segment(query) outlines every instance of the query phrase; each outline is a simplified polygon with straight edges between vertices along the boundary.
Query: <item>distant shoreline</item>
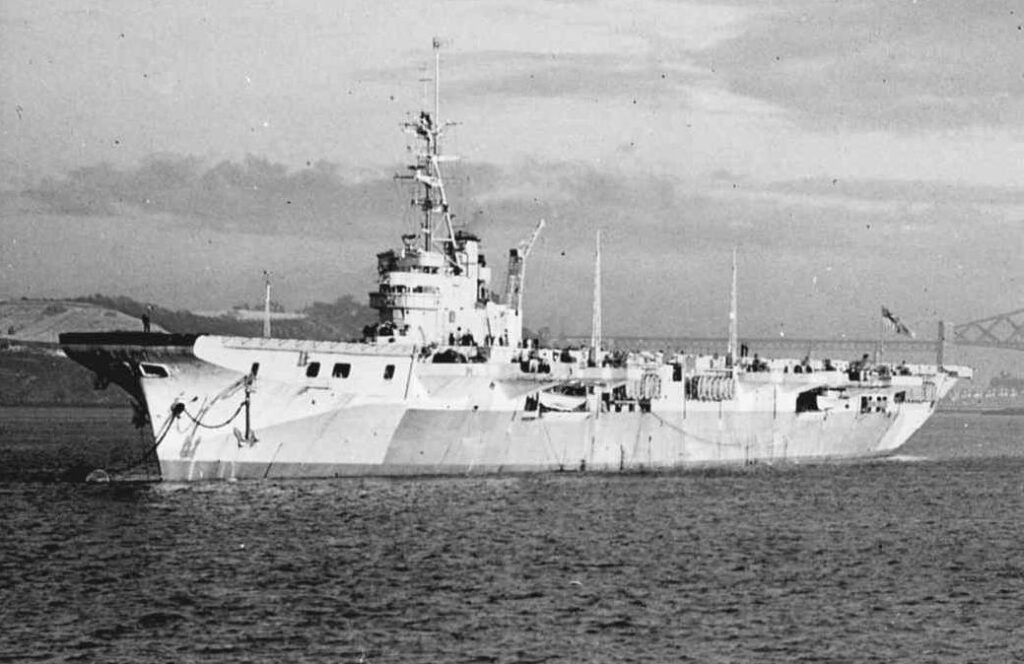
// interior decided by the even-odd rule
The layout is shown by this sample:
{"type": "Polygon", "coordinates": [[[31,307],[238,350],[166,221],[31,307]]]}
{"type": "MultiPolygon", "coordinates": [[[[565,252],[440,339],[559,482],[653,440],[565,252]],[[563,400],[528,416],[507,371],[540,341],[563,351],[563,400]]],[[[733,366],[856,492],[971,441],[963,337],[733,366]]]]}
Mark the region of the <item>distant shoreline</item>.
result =
{"type": "Polygon", "coordinates": [[[1014,406],[1012,407],[978,408],[945,408],[938,410],[936,414],[968,414],[991,415],[1002,415],[1019,416],[1024,415],[1024,406],[1014,406]]]}
{"type": "Polygon", "coordinates": [[[100,403],[58,403],[36,403],[20,404],[0,403],[0,410],[25,410],[30,409],[35,410],[50,409],[101,410],[122,411],[131,412],[133,408],[129,405],[108,404],[100,403]]]}

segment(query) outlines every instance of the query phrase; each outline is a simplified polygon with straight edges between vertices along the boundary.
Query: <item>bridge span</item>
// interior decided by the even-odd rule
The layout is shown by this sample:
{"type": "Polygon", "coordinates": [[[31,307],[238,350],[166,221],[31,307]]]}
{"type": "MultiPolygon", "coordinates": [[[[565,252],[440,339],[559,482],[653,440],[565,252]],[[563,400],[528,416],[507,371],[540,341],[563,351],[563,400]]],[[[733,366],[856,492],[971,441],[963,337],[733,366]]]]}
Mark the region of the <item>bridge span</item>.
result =
{"type": "MultiPolygon", "coordinates": [[[[846,338],[834,339],[812,338],[776,337],[747,338],[740,336],[739,341],[741,348],[745,346],[750,356],[756,353],[772,355],[786,353],[800,356],[807,355],[819,356],[826,352],[850,354],[873,353],[879,346],[879,339],[854,339],[846,338]]],[[[707,354],[727,352],[728,341],[726,337],[707,337],[685,336],[671,337],[649,336],[604,336],[603,346],[612,350],[620,349],[643,350],[668,350],[707,354]]],[[[913,351],[937,352],[937,340],[887,339],[880,344],[886,352],[913,351]]],[[[564,336],[557,341],[574,346],[584,346],[590,343],[590,336],[564,336]]]]}
{"type": "MultiPolygon", "coordinates": [[[[760,353],[771,355],[779,353],[820,356],[825,353],[846,354],[874,353],[880,349],[886,353],[939,352],[939,338],[945,339],[945,346],[990,348],[1008,350],[1024,351],[1024,309],[969,322],[954,326],[941,321],[938,326],[938,339],[921,339],[887,335],[883,338],[798,338],[782,336],[772,337],[739,337],[739,344],[746,347],[749,354],[760,353]]],[[[611,349],[671,350],[699,353],[726,353],[729,340],[725,337],[678,336],[674,337],[650,336],[613,336],[603,337],[604,346],[611,349]]],[[[570,345],[586,345],[590,343],[590,335],[570,335],[558,340],[570,345]]]]}

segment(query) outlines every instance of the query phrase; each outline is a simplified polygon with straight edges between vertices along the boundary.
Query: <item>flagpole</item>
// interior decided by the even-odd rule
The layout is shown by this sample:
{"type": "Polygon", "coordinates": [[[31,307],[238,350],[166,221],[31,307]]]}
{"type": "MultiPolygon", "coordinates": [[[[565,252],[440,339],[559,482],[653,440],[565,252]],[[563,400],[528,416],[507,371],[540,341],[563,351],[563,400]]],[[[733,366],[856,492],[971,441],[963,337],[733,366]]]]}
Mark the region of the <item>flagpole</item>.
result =
{"type": "Polygon", "coordinates": [[[265,302],[263,328],[263,335],[266,339],[271,337],[271,273],[264,269],[265,285],[265,302]]]}
{"type": "Polygon", "coordinates": [[[884,332],[884,315],[880,315],[878,325],[878,335],[875,348],[874,364],[878,364],[880,361],[882,341],[884,332]]]}

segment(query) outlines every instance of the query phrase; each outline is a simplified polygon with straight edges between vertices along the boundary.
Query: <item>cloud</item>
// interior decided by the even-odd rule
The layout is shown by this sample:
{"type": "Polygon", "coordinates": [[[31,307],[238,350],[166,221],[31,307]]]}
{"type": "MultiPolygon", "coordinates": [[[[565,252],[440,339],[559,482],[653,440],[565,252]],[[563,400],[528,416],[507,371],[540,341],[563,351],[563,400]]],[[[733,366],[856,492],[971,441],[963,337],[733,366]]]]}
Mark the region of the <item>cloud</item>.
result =
{"type": "MultiPolygon", "coordinates": [[[[572,249],[582,235],[603,227],[612,239],[618,232],[647,255],[681,250],[676,241],[686,237],[687,248],[717,246],[723,248],[742,240],[768,246],[827,246],[864,220],[878,228],[949,230],[970,212],[997,223],[1020,221],[1024,193],[1013,187],[951,185],[932,181],[856,180],[815,177],[767,182],[721,169],[699,180],[598,168],[585,162],[525,160],[509,166],[476,163],[448,166],[446,178],[458,225],[496,238],[501,244],[512,244],[543,216],[551,222],[545,236],[572,249]]],[[[117,169],[105,164],[76,169],[63,178],[47,178],[22,193],[39,210],[70,219],[83,217],[160,218],[181,226],[253,234],[342,238],[359,243],[386,243],[417,224],[418,214],[408,204],[413,191],[386,172],[364,172],[358,177],[344,174],[338,166],[324,161],[298,170],[261,158],[207,165],[195,156],[153,155],[131,169],[117,169]]],[[[856,232],[847,239],[855,245],[865,241],[856,232]]]]}
{"type": "Polygon", "coordinates": [[[241,162],[223,161],[207,167],[201,159],[192,156],[156,155],[148,158],[135,168],[119,169],[105,163],[72,170],[65,178],[48,178],[25,191],[26,195],[56,214],[72,216],[98,216],[168,215],[183,223],[200,223],[209,228],[231,229],[258,234],[303,234],[324,235],[360,233],[359,218],[375,219],[399,214],[402,208],[393,182],[380,174],[358,180],[343,177],[337,165],[322,161],[293,172],[282,164],[251,156],[241,162]]]}
{"type": "Polygon", "coordinates": [[[915,131],[924,128],[958,128],[978,125],[1015,126],[1024,112],[1024,97],[1021,93],[1022,61],[1020,54],[1022,11],[1010,0],[981,3],[949,0],[910,2],[871,1],[852,3],[824,3],[800,0],[751,20],[747,32],[733,41],[722,43],[702,56],[702,61],[727,79],[732,90],[799,112],[803,123],[816,129],[842,127],[904,131],[915,131]]]}
{"type": "MultiPolygon", "coordinates": [[[[781,320],[790,332],[829,334],[853,312],[875,311],[879,296],[910,318],[938,308],[963,321],[992,310],[1019,308],[1013,285],[1024,281],[1017,254],[1024,241],[1020,190],[946,185],[930,182],[849,181],[812,178],[767,183],[722,170],[699,182],[649,174],[632,175],[571,161],[553,162],[534,160],[507,166],[462,164],[448,175],[457,225],[482,235],[499,292],[503,283],[506,250],[528,236],[540,217],[549,222],[529,260],[527,323],[581,333],[589,319],[594,233],[603,229],[605,310],[610,333],[718,333],[719,314],[727,311],[729,258],[733,247],[739,247],[745,326],[770,335],[781,320]],[[969,309],[986,301],[984,311],[969,309]]],[[[391,246],[418,223],[404,193],[385,172],[353,177],[326,163],[295,170],[259,158],[208,165],[192,157],[154,156],[130,170],[95,165],[31,189],[32,205],[18,209],[11,236],[18,244],[1,248],[0,264],[13,264],[6,284],[30,283],[49,294],[128,288],[150,289],[124,294],[161,302],[172,291],[176,306],[227,307],[248,293],[263,266],[287,276],[285,300],[294,306],[371,288],[374,253],[391,246]],[[104,283],[86,287],[103,266],[117,266],[104,283]],[[160,254],[162,270],[145,278],[148,260],[160,254]],[[52,237],[71,237],[76,257],[69,257],[64,243],[52,237]]]]}
{"type": "Polygon", "coordinates": [[[476,97],[529,97],[552,98],[579,97],[590,99],[603,99],[623,97],[650,99],[654,97],[678,94],[684,85],[706,77],[706,73],[676,62],[651,62],[648,58],[624,57],[612,53],[590,54],[544,54],[486,51],[474,55],[470,70],[455,75],[450,91],[457,102],[476,97]]]}
{"type": "Polygon", "coordinates": [[[453,44],[459,48],[481,51],[491,48],[540,53],[615,53],[625,57],[665,50],[668,45],[674,50],[701,51],[738,34],[746,17],[756,11],[732,4],[655,0],[639,3],[622,0],[589,0],[585,2],[501,3],[465,3],[463,12],[450,25],[453,44]]]}
{"type": "Polygon", "coordinates": [[[1011,187],[953,185],[949,183],[929,181],[855,180],[819,178],[807,178],[769,183],[759,183],[728,172],[714,174],[710,195],[720,198],[745,198],[751,201],[817,210],[848,211],[873,216],[877,219],[901,219],[905,224],[910,219],[929,219],[928,224],[941,223],[944,210],[984,210],[984,217],[997,222],[1024,221],[1024,190],[1011,187]]]}

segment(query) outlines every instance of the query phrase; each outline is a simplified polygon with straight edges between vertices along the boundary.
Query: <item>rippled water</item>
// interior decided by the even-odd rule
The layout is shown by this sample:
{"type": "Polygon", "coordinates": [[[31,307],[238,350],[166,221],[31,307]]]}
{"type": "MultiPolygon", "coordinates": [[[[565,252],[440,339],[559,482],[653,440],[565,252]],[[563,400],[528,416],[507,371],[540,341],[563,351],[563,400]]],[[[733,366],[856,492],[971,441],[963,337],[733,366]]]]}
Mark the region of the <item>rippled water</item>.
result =
{"type": "Polygon", "coordinates": [[[61,466],[87,466],[88,450],[67,461],[68,440],[87,440],[98,458],[116,462],[144,452],[146,442],[105,428],[107,418],[62,411],[44,420],[7,410],[0,437],[4,466],[0,496],[0,661],[329,661],[333,662],[750,661],[951,662],[1024,660],[1020,623],[1024,590],[1024,417],[938,415],[894,460],[833,466],[769,467],[661,474],[559,474],[488,478],[258,482],[182,485],[131,482],[96,485],[58,480],[79,477],[61,466]]]}

